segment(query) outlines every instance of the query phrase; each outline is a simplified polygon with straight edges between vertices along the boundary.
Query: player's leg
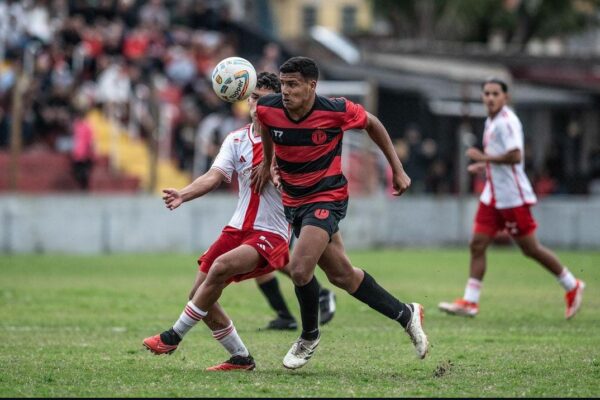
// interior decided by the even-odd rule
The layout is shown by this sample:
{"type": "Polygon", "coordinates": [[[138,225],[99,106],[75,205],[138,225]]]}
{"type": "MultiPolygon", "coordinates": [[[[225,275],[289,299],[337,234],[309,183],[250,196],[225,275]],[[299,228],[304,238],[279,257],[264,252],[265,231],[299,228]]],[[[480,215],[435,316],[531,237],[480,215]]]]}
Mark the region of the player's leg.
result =
{"type": "Polygon", "coordinates": [[[319,260],[319,265],[326,274],[331,283],[345,290],[354,297],[385,316],[400,323],[409,335],[414,344],[419,358],[424,358],[428,350],[428,340],[422,328],[423,308],[419,303],[405,304],[392,295],[377,283],[366,271],[353,267],[345,252],[341,232],[336,232],[319,260]]]}
{"type": "MultiPolygon", "coordinates": [[[[215,366],[206,369],[210,371],[243,370],[251,370],[255,368],[254,360],[239,336],[232,321],[218,302],[212,305],[209,309],[207,315],[203,318],[203,322],[208,326],[212,333],[213,338],[219,342],[231,356],[228,360],[215,366]]],[[[172,353],[177,347],[183,338],[176,332],[174,326],[172,328],[158,335],[148,338],[144,341],[144,345],[150,350],[156,354],[164,354],[163,349],[170,350],[165,353],[172,353]]],[[[203,272],[199,271],[189,297],[191,299],[200,285],[205,279],[207,274],[203,272]]]]}
{"type": "Polygon", "coordinates": [[[442,302],[438,304],[438,308],[442,311],[454,315],[468,316],[472,317],[478,314],[479,308],[478,304],[482,286],[482,281],[486,271],[486,254],[488,246],[492,243],[494,237],[497,231],[504,228],[504,220],[498,210],[491,206],[480,203],[477,212],[475,216],[473,234],[469,244],[470,256],[470,266],[469,277],[466,284],[463,297],[459,298],[452,302],[442,302]]]}
{"type": "Polygon", "coordinates": [[[456,315],[473,317],[478,314],[479,308],[479,300],[482,287],[482,283],[486,270],[486,255],[487,249],[494,237],[484,233],[474,233],[469,245],[470,253],[470,270],[469,277],[465,286],[463,297],[457,299],[452,302],[442,302],[437,305],[440,310],[452,315],[456,315]]]}
{"type": "Polygon", "coordinates": [[[300,368],[310,360],[319,343],[320,338],[318,317],[319,313],[319,286],[314,276],[314,269],[329,240],[329,233],[320,227],[309,225],[303,225],[290,259],[289,265],[291,272],[291,277],[295,285],[295,291],[300,307],[302,326],[302,332],[300,337],[292,346],[284,358],[283,363],[284,367],[291,369],[300,368]]]}
{"type": "Polygon", "coordinates": [[[232,321],[217,301],[211,306],[207,315],[202,321],[208,326],[211,331],[213,338],[219,342],[230,355],[229,359],[223,362],[208,368],[207,371],[253,370],[255,367],[255,362],[239,335],[232,321]]]}
{"type": "MultiPolygon", "coordinates": [[[[156,336],[145,340],[144,345],[157,354],[172,353],[183,338],[199,321],[205,318],[222,293],[223,288],[227,286],[234,276],[250,272],[263,260],[255,249],[247,245],[242,245],[217,257],[208,268],[208,273],[200,271],[193,286],[198,288],[193,293],[192,298],[186,305],[178,320],[174,324],[171,330],[163,332],[160,336],[161,344],[156,340],[156,336]]],[[[225,323],[224,318],[221,318],[223,324],[225,323]]],[[[213,319],[217,318],[216,314],[213,319]]]]}
{"type": "MultiPolygon", "coordinates": [[[[335,314],[337,304],[336,303],[336,298],[335,293],[331,290],[324,287],[320,284],[316,277],[315,278],[316,282],[319,287],[319,324],[324,325],[332,320],[335,314]]],[[[291,278],[291,271],[288,264],[282,269],[278,271],[291,278]]]]}
{"type": "MultiPolygon", "coordinates": [[[[315,276],[316,283],[319,287],[319,324],[324,325],[332,320],[335,314],[337,306],[337,302],[335,293],[331,290],[322,286],[315,276]]],[[[291,278],[291,272],[288,265],[285,267],[279,271],[291,278]]]]}
{"type": "Polygon", "coordinates": [[[543,246],[536,237],[535,231],[525,236],[513,237],[516,243],[518,244],[524,255],[533,259],[554,275],[565,291],[565,298],[566,306],[565,317],[568,319],[572,318],[577,312],[581,305],[583,293],[585,286],[584,282],[575,278],[568,268],[563,265],[554,252],[543,246]]]}
{"type": "Polygon", "coordinates": [[[267,300],[272,309],[277,313],[277,318],[269,322],[266,329],[283,330],[293,330],[297,329],[297,323],[293,316],[290,312],[288,308],[279,286],[278,280],[274,272],[256,277],[255,280],[260,290],[267,300]]]}
{"type": "Polygon", "coordinates": [[[304,340],[315,340],[318,336],[318,306],[319,286],[315,277],[314,273],[318,260],[326,247],[329,240],[329,236],[327,232],[318,226],[306,225],[301,228],[299,237],[292,253],[289,265],[292,280],[295,285],[295,291],[299,301],[300,306],[303,330],[301,336],[304,340]]]}
{"type": "Polygon", "coordinates": [[[207,309],[219,299],[223,290],[231,281],[236,275],[242,275],[253,271],[263,260],[262,256],[258,253],[256,249],[246,244],[243,244],[239,246],[215,259],[208,273],[206,278],[198,288],[191,301],[198,309],[203,310],[207,309]]]}
{"type": "MultiPolygon", "coordinates": [[[[182,339],[175,331],[172,326],[171,328],[159,334],[144,339],[143,344],[145,347],[153,353],[158,355],[163,354],[172,354],[177,348],[182,339]]],[[[201,271],[197,271],[194,283],[188,296],[188,300],[191,300],[198,288],[205,279],[207,274],[201,271]]]]}
{"type": "Polygon", "coordinates": [[[482,233],[474,233],[469,244],[470,258],[470,269],[469,278],[481,282],[484,278],[487,266],[487,261],[486,257],[487,249],[492,242],[494,237],[490,235],[482,233]]]}

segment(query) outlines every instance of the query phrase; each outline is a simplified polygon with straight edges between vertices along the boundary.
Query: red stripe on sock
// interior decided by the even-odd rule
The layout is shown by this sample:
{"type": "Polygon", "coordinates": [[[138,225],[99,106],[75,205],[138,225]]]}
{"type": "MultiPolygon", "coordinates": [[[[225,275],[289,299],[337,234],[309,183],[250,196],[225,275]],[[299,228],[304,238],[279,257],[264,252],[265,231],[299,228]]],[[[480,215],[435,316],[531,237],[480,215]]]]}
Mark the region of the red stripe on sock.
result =
{"type": "Polygon", "coordinates": [[[226,330],[218,333],[214,333],[213,331],[213,336],[216,340],[220,340],[228,335],[233,332],[234,328],[232,325],[230,328],[226,328],[226,330]]]}
{"type": "Polygon", "coordinates": [[[187,306],[186,307],[184,310],[185,313],[191,318],[198,321],[202,319],[203,317],[202,315],[194,311],[191,307],[187,306]]]}

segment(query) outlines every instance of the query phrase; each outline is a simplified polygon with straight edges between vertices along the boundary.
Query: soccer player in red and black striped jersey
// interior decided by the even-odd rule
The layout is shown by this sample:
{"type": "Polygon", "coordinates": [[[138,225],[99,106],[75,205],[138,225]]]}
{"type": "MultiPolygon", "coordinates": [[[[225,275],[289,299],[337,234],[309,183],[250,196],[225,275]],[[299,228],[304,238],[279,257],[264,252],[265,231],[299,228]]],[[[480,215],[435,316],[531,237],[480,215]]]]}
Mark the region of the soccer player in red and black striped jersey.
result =
{"type": "Polygon", "coordinates": [[[255,189],[259,193],[272,179],[282,190],[282,199],[287,220],[292,226],[294,234],[298,239],[289,264],[301,310],[302,332],[282,362],[286,368],[295,369],[304,366],[312,356],[320,340],[318,321],[318,287],[313,273],[318,263],[331,282],[389,318],[398,321],[410,336],[419,358],[424,358],[428,349],[428,339],[422,328],[423,308],[419,303],[404,304],[384,289],[367,272],[353,267],[345,252],[338,224],[345,217],[348,201],[347,181],[342,172],[341,163],[342,140],[344,131],[351,129],[364,129],[383,152],[393,171],[394,194],[400,196],[410,185],[410,179],[404,171],[385,128],[378,119],[361,106],[343,98],[329,99],[316,94],[318,67],[311,58],[295,57],[286,61],[280,68],[281,93],[264,96],[257,103],[257,128],[261,131],[264,156],[262,164],[253,170],[252,179],[255,189]],[[278,172],[274,178],[271,173],[271,167],[278,172]]]}

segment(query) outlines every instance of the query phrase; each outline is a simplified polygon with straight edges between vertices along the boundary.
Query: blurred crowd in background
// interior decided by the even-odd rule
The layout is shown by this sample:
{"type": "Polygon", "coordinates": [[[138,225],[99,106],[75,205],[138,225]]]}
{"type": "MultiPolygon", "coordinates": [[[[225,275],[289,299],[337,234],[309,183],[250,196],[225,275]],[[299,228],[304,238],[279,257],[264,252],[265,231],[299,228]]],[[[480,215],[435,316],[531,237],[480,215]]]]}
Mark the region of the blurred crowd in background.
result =
{"type": "MultiPolygon", "coordinates": [[[[23,117],[22,136],[25,147],[61,152],[75,147],[77,125],[75,116],[86,112],[93,106],[113,110],[123,124],[132,119],[139,123],[128,126],[131,136],[148,138],[155,128],[157,116],[152,114],[152,103],[169,107],[173,132],[171,152],[181,169],[192,172],[197,133],[202,137],[200,150],[205,156],[196,172],[206,169],[227,132],[244,125],[248,120],[244,107],[232,107],[215,96],[210,86],[210,74],[217,61],[237,54],[238,38],[224,33],[223,21],[227,21],[227,7],[201,1],[179,1],[176,8],[167,8],[162,0],[143,2],[127,0],[111,1],[50,1],[46,0],[14,1],[0,2],[0,28],[5,39],[4,60],[0,68],[0,149],[9,145],[11,119],[12,91],[22,68],[29,71],[31,84],[23,97],[23,117]],[[30,59],[31,65],[21,65],[30,59]]],[[[256,54],[257,67],[274,71],[279,62],[277,46],[265,48],[265,57],[256,54]]]]}
{"type": "MultiPolygon", "coordinates": [[[[0,3],[0,36],[2,40],[0,72],[0,151],[9,151],[13,108],[15,104],[14,91],[22,72],[29,77],[30,84],[22,97],[22,141],[26,151],[48,151],[69,154],[75,163],[75,177],[83,189],[88,187],[86,177],[96,156],[92,129],[83,117],[93,108],[99,109],[126,129],[131,137],[159,143],[161,155],[173,159],[179,168],[193,178],[209,168],[226,134],[250,122],[246,103],[229,104],[218,99],[211,88],[210,75],[217,62],[224,58],[241,54],[239,31],[229,30],[230,12],[226,3],[218,1],[179,1],[167,4],[162,0],[98,0],[94,1],[40,0],[7,0],[0,3]],[[160,135],[166,114],[169,133],[166,138],[160,135]]],[[[446,152],[434,139],[420,131],[419,126],[411,126],[394,139],[395,148],[413,182],[411,193],[457,193],[453,152],[446,152]]],[[[389,173],[380,154],[349,146],[345,168],[353,191],[360,195],[389,190],[389,173]]],[[[280,47],[275,43],[267,43],[259,53],[246,55],[259,71],[276,72],[283,59],[280,47]]],[[[556,176],[532,176],[538,192],[543,194],[558,193],[562,190],[556,176]]],[[[481,187],[480,177],[473,181],[474,191],[481,187]]],[[[600,172],[600,151],[595,160],[600,172]]]]}

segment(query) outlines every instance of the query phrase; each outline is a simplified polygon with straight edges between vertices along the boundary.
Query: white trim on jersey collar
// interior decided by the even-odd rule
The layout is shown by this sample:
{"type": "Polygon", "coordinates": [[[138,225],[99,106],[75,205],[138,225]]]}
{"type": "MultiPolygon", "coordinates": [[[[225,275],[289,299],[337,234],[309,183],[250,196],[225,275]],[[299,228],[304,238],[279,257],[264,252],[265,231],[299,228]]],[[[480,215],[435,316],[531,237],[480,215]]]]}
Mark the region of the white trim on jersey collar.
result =
{"type": "Polygon", "coordinates": [[[254,144],[261,143],[262,139],[262,137],[260,136],[254,136],[254,123],[251,123],[249,128],[248,130],[248,134],[250,141],[254,144]]]}

